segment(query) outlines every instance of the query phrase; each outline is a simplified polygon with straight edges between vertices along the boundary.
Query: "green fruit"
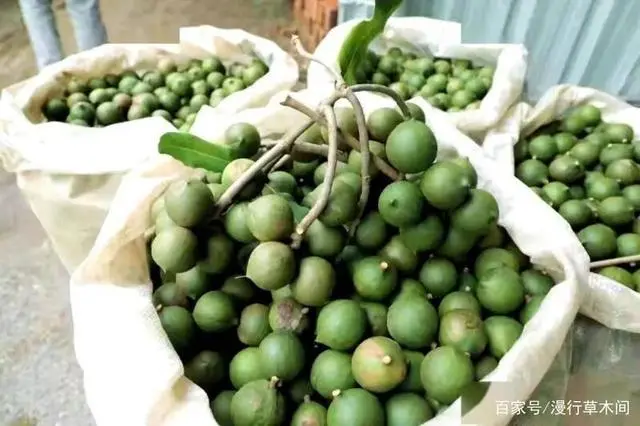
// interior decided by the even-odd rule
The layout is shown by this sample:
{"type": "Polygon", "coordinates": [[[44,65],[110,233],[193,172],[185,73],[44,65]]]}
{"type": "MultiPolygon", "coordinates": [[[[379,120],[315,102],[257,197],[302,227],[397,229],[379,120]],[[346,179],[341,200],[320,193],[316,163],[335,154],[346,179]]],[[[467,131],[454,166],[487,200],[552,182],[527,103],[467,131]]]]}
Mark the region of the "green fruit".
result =
{"type": "Polygon", "coordinates": [[[569,184],[573,183],[584,177],[584,168],[580,161],[569,155],[560,155],[551,162],[548,169],[550,177],[558,181],[569,184]]]}
{"type": "Polygon", "coordinates": [[[450,226],[444,240],[436,252],[439,256],[443,256],[456,262],[462,262],[473,248],[478,238],[453,227],[450,226]]]}
{"type": "Polygon", "coordinates": [[[637,183],[640,179],[640,170],[635,162],[629,159],[620,159],[612,162],[605,168],[605,176],[606,176],[615,180],[622,185],[631,185],[637,183]]]}
{"type": "Polygon", "coordinates": [[[465,171],[467,175],[468,180],[473,188],[476,186],[478,181],[478,177],[473,165],[471,163],[467,157],[456,157],[448,160],[449,161],[462,167],[465,171]]]}
{"type": "Polygon", "coordinates": [[[320,307],[329,302],[331,295],[336,284],[336,276],[333,266],[326,260],[320,257],[312,256],[303,258],[300,262],[297,278],[291,284],[291,289],[294,299],[300,303],[307,306],[320,307]]]}
{"type": "Polygon", "coordinates": [[[188,308],[189,306],[189,300],[185,291],[174,283],[165,283],[156,289],[153,295],[153,303],[156,309],[171,306],[178,306],[188,308]]]}
{"type": "MultiPolygon", "coordinates": [[[[315,170],[313,174],[313,179],[315,184],[319,185],[324,182],[324,180],[328,164],[326,161],[318,166],[315,170]]],[[[336,168],[335,173],[336,177],[343,173],[349,171],[348,164],[340,161],[336,162],[336,168]]]]}
{"type": "Polygon", "coordinates": [[[69,112],[69,118],[78,119],[85,121],[87,123],[93,123],[95,116],[95,109],[89,102],[80,101],[71,105],[69,112]]]}
{"type": "Polygon", "coordinates": [[[98,123],[106,126],[117,123],[122,121],[123,118],[121,112],[120,108],[113,102],[105,102],[97,106],[96,112],[96,118],[98,123]]]}
{"type": "Polygon", "coordinates": [[[584,227],[591,223],[594,218],[593,212],[586,201],[573,199],[574,200],[568,200],[561,204],[558,211],[563,218],[575,229],[584,227]]]}
{"type": "Polygon", "coordinates": [[[247,225],[248,211],[248,202],[240,202],[231,206],[225,214],[224,221],[225,230],[228,235],[235,240],[242,243],[248,243],[256,240],[253,236],[247,225]]]}
{"type": "Polygon", "coordinates": [[[463,292],[472,293],[474,292],[477,285],[477,279],[465,268],[458,278],[460,283],[459,287],[459,291],[463,292]]]}
{"type": "Polygon", "coordinates": [[[260,146],[261,138],[259,133],[255,126],[247,123],[237,123],[232,125],[225,131],[224,138],[225,144],[233,147],[241,158],[250,158],[256,154],[260,146]]]}
{"type": "Polygon", "coordinates": [[[429,203],[436,208],[443,210],[452,210],[458,207],[467,199],[471,186],[468,175],[464,168],[455,162],[444,160],[436,163],[425,172],[420,183],[420,188],[423,194],[429,203]]]}
{"type": "Polygon", "coordinates": [[[332,258],[338,255],[343,248],[346,241],[344,229],[339,227],[333,228],[328,227],[319,220],[315,220],[308,229],[304,237],[308,247],[309,253],[316,256],[327,258],[332,258]]]}
{"type": "Polygon", "coordinates": [[[635,218],[634,209],[630,202],[626,198],[619,196],[615,196],[613,197],[609,197],[601,201],[598,207],[597,213],[599,218],[605,225],[614,226],[624,225],[632,222],[635,218]]]}
{"type": "Polygon", "coordinates": [[[483,250],[476,258],[474,269],[475,276],[479,278],[479,279],[492,269],[499,267],[508,267],[518,272],[520,268],[520,262],[517,256],[509,250],[502,248],[488,248],[490,249],[483,250]]]}
{"type": "Polygon", "coordinates": [[[316,323],[316,341],[335,350],[345,351],[354,348],[362,339],[366,331],[367,323],[366,313],[356,301],[344,299],[340,299],[332,301],[321,309],[318,315],[316,323]]]}
{"type": "Polygon", "coordinates": [[[262,365],[258,348],[254,347],[247,347],[236,353],[231,360],[229,366],[229,377],[232,384],[236,389],[240,389],[242,386],[255,380],[263,379],[268,376],[263,372],[262,365]]]}
{"type": "Polygon", "coordinates": [[[426,288],[428,293],[435,297],[443,297],[452,291],[456,287],[458,275],[455,265],[448,259],[434,257],[427,260],[423,265],[419,274],[419,279],[426,288]]]}
{"type": "Polygon", "coordinates": [[[211,403],[211,409],[216,422],[221,426],[234,426],[231,417],[231,401],[235,392],[233,391],[222,391],[215,397],[211,403]]]}
{"type": "Polygon", "coordinates": [[[590,225],[578,232],[577,236],[592,260],[604,259],[615,256],[617,248],[615,231],[609,227],[603,224],[595,224],[590,225]]]}
{"type": "Polygon", "coordinates": [[[498,367],[498,361],[494,357],[486,355],[478,360],[475,366],[475,377],[477,381],[480,381],[498,367]]]}
{"type": "Polygon", "coordinates": [[[182,289],[188,296],[195,300],[196,300],[201,296],[208,291],[211,285],[211,278],[200,264],[196,264],[193,268],[181,273],[176,273],[175,277],[176,285],[182,289]]]}
{"type": "Polygon", "coordinates": [[[601,131],[610,143],[627,143],[631,142],[634,138],[634,131],[629,125],[621,123],[605,123],[601,131]]]}
{"type": "Polygon", "coordinates": [[[387,321],[387,317],[388,311],[386,306],[380,303],[370,302],[359,302],[366,314],[368,322],[370,334],[374,336],[388,336],[387,321]]]}
{"type": "Polygon", "coordinates": [[[416,223],[420,220],[424,206],[424,199],[418,186],[412,182],[404,181],[399,181],[389,184],[382,192],[378,200],[378,209],[382,217],[385,221],[393,226],[399,227],[412,225],[416,223]]]}
{"type": "Polygon", "coordinates": [[[528,159],[521,163],[516,168],[515,176],[528,186],[538,186],[548,183],[549,172],[547,166],[539,160],[535,159],[528,159]]]}
{"type": "Polygon", "coordinates": [[[407,363],[407,372],[404,381],[396,389],[407,392],[423,393],[423,388],[420,376],[420,367],[424,357],[423,353],[408,350],[404,350],[404,356],[407,363]]]}
{"type": "Polygon", "coordinates": [[[274,331],[265,337],[261,342],[258,347],[259,358],[262,365],[262,369],[267,377],[276,377],[280,380],[289,381],[293,380],[304,368],[305,356],[304,348],[298,337],[294,333],[285,331],[274,331]]]}
{"type": "Polygon", "coordinates": [[[568,133],[558,133],[553,136],[555,140],[558,151],[561,154],[565,153],[571,150],[576,144],[578,140],[576,136],[572,134],[568,133]]]}
{"type": "Polygon", "coordinates": [[[390,264],[402,273],[410,273],[416,269],[418,262],[417,254],[406,246],[403,241],[399,236],[395,236],[380,250],[379,255],[382,259],[390,264]]]}
{"type": "Polygon", "coordinates": [[[197,248],[198,244],[197,237],[188,229],[176,226],[172,226],[158,232],[151,243],[151,256],[154,261],[163,271],[177,273],[184,272],[195,266],[197,259],[197,248]]]}
{"type": "Polygon", "coordinates": [[[303,306],[291,297],[284,297],[274,301],[269,309],[268,316],[268,323],[272,330],[277,331],[288,331],[300,334],[306,330],[309,324],[308,312],[309,308],[303,306]]]}
{"type": "Polygon", "coordinates": [[[276,194],[264,195],[252,201],[248,206],[247,213],[247,226],[255,238],[259,241],[276,241],[289,237],[293,231],[294,225],[293,214],[290,206],[286,199],[276,194]]]}
{"type": "Polygon", "coordinates": [[[542,197],[554,208],[562,204],[571,198],[569,187],[563,183],[558,181],[554,181],[546,184],[542,189],[542,197]]]}
{"type": "Polygon", "coordinates": [[[445,236],[445,229],[442,219],[434,214],[426,217],[423,221],[416,224],[400,228],[399,235],[406,247],[416,252],[432,251],[439,247],[445,236]]]}
{"type": "Polygon", "coordinates": [[[425,399],[414,393],[399,393],[390,397],[385,403],[386,421],[386,426],[398,426],[421,425],[425,422],[433,418],[433,411],[425,399]]]}
{"type": "Polygon", "coordinates": [[[246,270],[246,276],[252,280],[258,287],[264,290],[275,290],[289,284],[295,275],[296,269],[296,264],[294,254],[292,250],[288,245],[278,242],[262,242],[250,254],[246,270]]]}
{"type": "Polygon", "coordinates": [[[633,233],[626,233],[618,236],[617,239],[617,255],[621,257],[627,256],[631,256],[640,254],[640,235],[633,233]]]}
{"type": "Polygon", "coordinates": [[[109,93],[105,88],[96,88],[90,92],[88,98],[90,102],[96,105],[111,101],[113,97],[109,93]]]}
{"type": "Polygon", "coordinates": [[[351,361],[351,367],[354,379],[364,389],[377,393],[382,393],[390,391],[399,385],[405,379],[407,371],[407,365],[401,348],[399,344],[389,338],[381,336],[377,336],[366,339],[358,345],[353,354],[351,361]]]}
{"type": "Polygon", "coordinates": [[[540,296],[546,295],[550,291],[554,284],[553,279],[543,272],[533,269],[529,269],[521,272],[521,280],[526,294],[533,296],[541,295],[540,296]]]}
{"type": "Polygon", "coordinates": [[[198,180],[181,181],[172,182],[164,194],[166,212],[173,222],[182,227],[192,227],[201,224],[212,211],[214,207],[213,197],[209,189],[206,184],[198,180]]]}
{"type": "Polygon", "coordinates": [[[159,314],[160,323],[173,347],[180,351],[188,348],[195,337],[196,331],[196,326],[190,312],[185,308],[178,306],[166,306],[160,310],[159,314]]]}
{"type": "Polygon", "coordinates": [[[245,385],[236,392],[231,401],[231,416],[234,426],[279,426],[285,421],[285,402],[283,396],[276,390],[276,385],[273,381],[261,380],[255,380],[245,385]]]}
{"type": "Polygon", "coordinates": [[[611,279],[629,288],[634,289],[634,279],[632,274],[626,270],[620,267],[616,266],[607,266],[597,271],[597,273],[603,276],[611,279]]]}
{"type": "Polygon", "coordinates": [[[455,310],[464,310],[474,312],[480,315],[481,311],[481,307],[480,304],[474,295],[468,291],[457,291],[447,294],[441,301],[438,307],[438,313],[441,318],[448,313],[455,310]]]}
{"type": "Polygon", "coordinates": [[[494,197],[489,192],[479,189],[470,189],[470,198],[466,201],[452,213],[451,220],[451,226],[463,231],[476,235],[485,235],[491,227],[497,224],[499,213],[498,204],[494,197]]]}
{"type": "Polygon", "coordinates": [[[384,143],[392,132],[399,124],[403,122],[403,118],[397,110],[393,108],[381,108],[372,112],[369,116],[366,122],[370,137],[377,141],[384,143]]]}
{"type": "Polygon", "coordinates": [[[310,383],[309,378],[305,377],[299,377],[291,383],[288,387],[288,395],[291,400],[295,403],[299,404],[309,399],[311,395],[315,392],[310,383]]]}
{"type": "Polygon", "coordinates": [[[238,337],[239,341],[248,346],[257,346],[271,331],[269,324],[269,307],[256,303],[247,306],[242,310],[237,330],[238,337]]]}
{"type": "Polygon", "coordinates": [[[319,403],[312,401],[305,401],[299,406],[293,414],[290,426],[327,426],[327,409],[319,403]]]}
{"type": "Polygon", "coordinates": [[[210,291],[201,296],[197,301],[193,311],[193,318],[199,328],[206,332],[221,332],[230,329],[238,324],[238,316],[231,297],[222,291],[210,291]]]}
{"type": "MultiPolygon", "coordinates": [[[[231,161],[225,168],[222,174],[221,183],[229,186],[243,175],[249,168],[253,166],[254,161],[246,158],[241,158],[231,161]]],[[[262,175],[260,175],[258,179],[253,178],[253,181],[245,186],[238,196],[242,199],[252,198],[260,192],[262,184],[262,175]]]]}
{"type": "Polygon", "coordinates": [[[356,230],[355,237],[356,242],[360,247],[371,250],[375,250],[381,247],[387,239],[388,231],[386,223],[381,214],[376,211],[374,211],[367,214],[361,221],[356,230]]]}
{"type": "Polygon", "coordinates": [[[294,177],[290,174],[286,172],[282,171],[276,171],[270,173],[267,177],[268,181],[263,192],[264,195],[268,194],[277,193],[287,193],[295,196],[297,189],[297,183],[294,177]]]}
{"type": "Polygon", "coordinates": [[[227,270],[233,258],[234,252],[234,246],[232,241],[224,234],[220,233],[221,234],[215,234],[207,239],[205,257],[200,261],[199,265],[203,272],[214,274],[222,273],[227,270]]]}
{"type": "Polygon", "coordinates": [[[443,404],[451,404],[458,398],[466,386],[468,386],[474,379],[474,367],[468,356],[456,348],[448,346],[445,346],[436,348],[428,353],[425,357],[421,365],[421,377],[422,383],[427,393],[430,397],[443,404]]]}
{"type": "Polygon", "coordinates": [[[351,367],[351,355],[341,352],[329,349],[324,351],[317,356],[313,362],[310,375],[311,385],[315,391],[327,400],[331,400],[345,390],[357,387],[356,382],[352,374],[351,367]]]}
{"type": "Polygon", "coordinates": [[[489,227],[482,239],[478,241],[478,247],[483,249],[487,248],[496,247],[501,247],[506,239],[506,232],[496,222],[489,226],[489,227]]]}
{"type": "Polygon", "coordinates": [[[599,158],[600,163],[604,166],[607,166],[613,162],[617,160],[626,159],[633,159],[633,145],[627,144],[615,143],[617,144],[610,144],[604,147],[601,152],[599,158]]]}
{"type": "Polygon", "coordinates": [[[545,297],[544,295],[536,295],[538,296],[533,296],[529,299],[521,310],[519,318],[521,323],[524,325],[535,315],[543,301],[545,297]]]}
{"type": "Polygon", "coordinates": [[[427,293],[425,288],[420,281],[410,278],[406,278],[400,282],[400,288],[395,297],[394,300],[397,300],[406,295],[413,297],[427,297],[427,293]]]}
{"type": "Polygon", "coordinates": [[[484,320],[485,329],[488,339],[488,345],[490,353],[497,359],[501,359],[511,348],[519,338],[523,328],[522,324],[512,318],[503,316],[492,316],[484,320]]]}
{"type": "Polygon", "coordinates": [[[476,294],[481,305],[488,310],[496,314],[507,314],[515,311],[523,304],[525,297],[525,293],[521,278],[517,271],[505,266],[491,269],[479,277],[479,281],[476,290],[476,294]]]}
{"type": "Polygon", "coordinates": [[[633,206],[636,211],[640,211],[640,184],[631,185],[626,187],[622,190],[622,196],[627,199],[632,206],[633,206]]]}
{"type": "Polygon", "coordinates": [[[375,396],[366,390],[358,388],[343,391],[338,397],[334,398],[328,408],[327,415],[327,425],[336,426],[385,426],[385,414],[383,406],[375,396]]]}
{"type": "Polygon", "coordinates": [[[205,389],[210,389],[218,384],[225,378],[227,373],[226,366],[222,357],[219,353],[207,350],[204,350],[193,357],[190,361],[185,364],[184,368],[185,376],[199,386],[205,389]]]}
{"type": "Polygon", "coordinates": [[[416,297],[397,297],[389,308],[387,318],[387,326],[390,336],[404,347],[410,349],[420,349],[428,347],[435,339],[438,327],[438,315],[436,310],[430,302],[426,298],[416,297]]]}
{"type": "Polygon", "coordinates": [[[592,128],[600,124],[601,120],[601,114],[600,110],[596,107],[592,105],[584,105],[576,108],[572,113],[579,117],[584,122],[586,127],[592,128]]]}
{"type": "Polygon", "coordinates": [[[543,162],[547,162],[553,159],[559,152],[558,147],[556,141],[552,136],[548,135],[541,135],[536,137],[529,141],[528,146],[529,153],[533,159],[537,159],[543,162]]]}
{"type": "Polygon", "coordinates": [[[599,175],[595,175],[587,177],[588,180],[585,180],[586,194],[588,198],[600,201],[610,197],[616,196],[620,194],[620,187],[617,181],[613,179],[599,175]]]}
{"type": "Polygon", "coordinates": [[[397,283],[397,272],[396,268],[377,256],[370,256],[355,262],[352,274],[352,278],[354,286],[359,295],[366,299],[374,301],[382,301],[391,294],[396,287],[397,283]]]}
{"type": "Polygon", "coordinates": [[[597,163],[600,155],[600,147],[594,143],[586,142],[580,142],[573,146],[569,152],[569,155],[579,161],[584,168],[590,167],[597,163]]]}
{"type": "Polygon", "coordinates": [[[481,354],[484,350],[487,344],[487,337],[484,332],[482,320],[477,312],[468,310],[457,309],[446,313],[441,317],[439,332],[439,341],[441,345],[455,347],[460,350],[473,356],[481,354]]]}
{"type": "Polygon", "coordinates": [[[423,110],[417,105],[411,102],[406,102],[406,104],[410,112],[410,114],[412,118],[421,122],[425,122],[425,115],[423,110]]]}
{"type": "Polygon", "coordinates": [[[410,88],[404,83],[402,82],[394,82],[389,85],[390,89],[394,91],[399,95],[402,100],[406,100],[410,98],[411,94],[410,88]]]}
{"type": "Polygon", "coordinates": [[[416,173],[421,172],[429,168],[435,160],[438,149],[436,139],[429,127],[425,124],[417,120],[409,120],[398,124],[388,136],[386,144],[386,157],[394,168],[403,173],[416,173]]]}
{"type": "MultiPolygon", "coordinates": [[[[350,222],[357,214],[357,202],[359,195],[353,188],[344,182],[334,181],[326,207],[320,216],[320,220],[326,225],[330,227],[342,226],[350,222]]],[[[306,207],[311,208],[315,203],[319,197],[324,187],[325,183],[323,183],[317,187],[303,199],[302,204],[306,207]]]]}

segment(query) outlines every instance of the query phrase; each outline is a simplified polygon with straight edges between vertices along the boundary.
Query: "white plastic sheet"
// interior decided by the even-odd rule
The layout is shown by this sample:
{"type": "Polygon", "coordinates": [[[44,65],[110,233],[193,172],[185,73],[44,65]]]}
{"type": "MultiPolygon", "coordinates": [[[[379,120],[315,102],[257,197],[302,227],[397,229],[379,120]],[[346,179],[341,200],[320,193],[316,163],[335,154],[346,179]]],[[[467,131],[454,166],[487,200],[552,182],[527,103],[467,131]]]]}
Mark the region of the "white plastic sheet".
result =
{"type": "Polygon", "coordinates": [[[159,136],[175,128],[162,118],[153,117],[100,128],[84,128],[63,123],[42,123],[41,107],[48,97],[59,93],[73,75],[82,78],[100,77],[110,73],[118,73],[128,69],[151,69],[165,56],[181,61],[216,54],[226,62],[247,61],[250,54],[258,55],[269,67],[269,72],[253,85],[224,99],[216,109],[229,114],[250,107],[265,105],[274,93],[291,89],[298,79],[298,68],[293,58],[271,41],[240,30],[200,26],[180,29],[180,44],[109,44],[70,56],[60,62],[50,66],[34,77],[4,89],[0,101],[0,161],[5,170],[16,173],[18,185],[44,228],[66,268],[71,271],[85,258],[93,243],[103,221],[122,174],[156,153],[159,136]]]}
{"type": "MultiPolygon", "coordinates": [[[[461,131],[475,138],[483,137],[487,130],[498,122],[505,114],[510,106],[519,100],[522,93],[527,64],[527,51],[523,45],[509,44],[466,44],[461,42],[461,28],[459,23],[420,17],[389,18],[385,31],[370,47],[380,54],[394,45],[423,55],[473,60],[474,64],[495,67],[493,85],[481,102],[480,108],[476,110],[451,113],[446,115],[461,131]]],[[[314,56],[329,66],[335,71],[339,71],[338,54],[343,43],[350,31],[360,20],[351,20],[330,30],[314,51],[314,56]]],[[[316,63],[310,62],[307,74],[307,84],[310,89],[323,91],[334,84],[334,80],[328,71],[316,63]]]]}
{"type": "MultiPolygon", "coordinates": [[[[191,172],[178,162],[162,156],[133,171],[125,177],[93,249],[71,278],[71,295],[77,356],[85,375],[85,386],[89,405],[99,426],[124,425],[166,426],[173,425],[209,426],[214,424],[205,394],[183,376],[183,370],[162,329],[151,301],[151,285],[144,235],[149,226],[149,210],[152,203],[172,181],[186,176],[191,172]]],[[[438,140],[440,158],[458,153],[469,158],[479,174],[479,185],[494,194],[500,206],[500,221],[523,252],[531,257],[533,262],[548,271],[558,283],[548,295],[537,314],[525,327],[522,336],[487,380],[509,382],[509,399],[526,400],[548,369],[561,347],[578,309],[582,290],[579,284],[587,279],[587,256],[568,225],[548,206],[511,175],[496,169],[493,163],[485,158],[480,148],[425,102],[419,101],[438,140]]],[[[239,122],[248,122],[257,126],[264,138],[273,138],[298,125],[304,117],[300,113],[286,109],[275,102],[266,107],[226,116],[217,114],[210,109],[202,109],[192,128],[193,133],[212,139],[220,138],[228,125],[239,122]]],[[[481,416],[483,426],[506,425],[510,416],[497,416],[494,401],[486,401],[474,409],[475,416],[481,416]]],[[[455,405],[427,424],[440,426],[459,423],[455,405]]],[[[360,97],[367,114],[379,107],[392,105],[388,99],[360,97]]],[[[305,100],[305,93],[297,93],[298,99],[305,100]]],[[[568,375],[565,368],[557,374],[568,375]]]]}
{"type": "MultiPolygon", "coordinates": [[[[483,147],[487,155],[497,161],[505,171],[514,172],[513,147],[521,137],[526,137],[542,126],[560,117],[571,108],[581,105],[590,104],[601,109],[603,121],[629,124],[637,135],[640,135],[640,109],[632,106],[615,97],[591,88],[568,85],[558,85],[549,89],[534,107],[524,104],[515,105],[506,117],[485,138],[483,147]]],[[[633,332],[640,332],[640,294],[635,291],[612,280],[597,274],[590,274],[588,281],[588,289],[579,312],[594,319],[609,328],[633,332]]]]}

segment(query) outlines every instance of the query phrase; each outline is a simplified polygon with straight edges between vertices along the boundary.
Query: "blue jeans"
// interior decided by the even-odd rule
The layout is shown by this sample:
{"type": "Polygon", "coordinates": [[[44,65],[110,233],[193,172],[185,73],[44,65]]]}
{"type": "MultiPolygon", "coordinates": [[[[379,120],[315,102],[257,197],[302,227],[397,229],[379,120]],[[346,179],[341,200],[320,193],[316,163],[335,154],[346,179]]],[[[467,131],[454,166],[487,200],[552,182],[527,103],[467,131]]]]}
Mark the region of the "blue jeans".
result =
{"type": "MultiPolygon", "coordinates": [[[[36,58],[38,69],[59,61],[63,58],[62,47],[54,16],[52,0],[19,0],[23,16],[36,58]]],[[[107,36],[105,27],[102,21],[99,4],[99,0],[66,0],[66,7],[71,19],[77,45],[80,51],[95,47],[107,42],[107,36]]]]}

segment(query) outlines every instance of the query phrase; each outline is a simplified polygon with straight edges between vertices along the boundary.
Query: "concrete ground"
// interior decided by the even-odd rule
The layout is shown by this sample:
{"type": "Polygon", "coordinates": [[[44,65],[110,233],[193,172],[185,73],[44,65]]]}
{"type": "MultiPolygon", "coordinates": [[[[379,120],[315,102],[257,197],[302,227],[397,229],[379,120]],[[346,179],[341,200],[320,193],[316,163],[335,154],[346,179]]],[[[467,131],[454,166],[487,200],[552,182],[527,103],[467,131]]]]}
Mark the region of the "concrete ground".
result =
{"type": "MultiPolygon", "coordinates": [[[[94,424],[83,395],[81,373],[75,359],[67,284],[68,276],[53,252],[40,226],[21,197],[12,176],[4,174],[0,177],[0,296],[2,303],[0,314],[0,426],[89,426],[94,424]]],[[[134,0],[103,0],[103,15],[111,42],[175,42],[180,27],[207,24],[229,28],[241,28],[272,39],[288,49],[288,44],[282,30],[291,25],[288,0],[134,0]]],[[[0,0],[0,88],[32,76],[36,72],[34,59],[16,0],[0,0]]],[[[54,4],[66,53],[72,53],[76,50],[72,32],[62,1],[55,0],[54,4]]]]}

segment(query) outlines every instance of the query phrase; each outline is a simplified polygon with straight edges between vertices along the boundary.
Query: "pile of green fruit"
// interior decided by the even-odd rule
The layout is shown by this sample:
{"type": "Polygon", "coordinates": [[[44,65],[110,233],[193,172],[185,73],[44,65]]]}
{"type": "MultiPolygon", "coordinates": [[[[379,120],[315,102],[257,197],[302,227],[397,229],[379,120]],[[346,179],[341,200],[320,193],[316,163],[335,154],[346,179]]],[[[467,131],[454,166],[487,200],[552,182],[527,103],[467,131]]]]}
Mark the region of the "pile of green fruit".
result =
{"type": "MultiPolygon", "coordinates": [[[[570,110],[561,120],[552,122],[516,144],[514,151],[517,178],[529,186],[560,214],[573,228],[592,261],[640,255],[640,221],[637,216],[640,209],[640,141],[634,141],[634,131],[628,124],[603,122],[599,108],[591,105],[583,105],[570,110]]],[[[632,288],[640,291],[640,271],[630,266],[613,265],[602,268],[597,272],[632,288]]]]}
{"type": "Polygon", "coordinates": [[[380,56],[370,50],[357,75],[358,83],[372,83],[387,86],[395,91],[405,100],[417,95],[421,96],[436,108],[450,112],[478,109],[481,101],[492,86],[494,68],[487,66],[474,66],[470,60],[464,59],[457,59],[420,57],[413,53],[403,52],[399,47],[392,47],[384,54],[380,56]]]}
{"type": "Polygon", "coordinates": [[[259,59],[255,58],[248,64],[235,63],[225,66],[220,58],[212,56],[202,60],[194,59],[187,63],[177,65],[173,60],[166,58],[161,59],[156,70],[136,71],[131,70],[85,81],[74,79],[69,82],[63,96],[50,99],[44,104],[42,111],[47,121],[58,121],[83,126],[100,127],[152,116],[162,117],[173,123],[176,128],[187,131],[196,114],[203,105],[217,106],[225,97],[249,87],[268,72],[268,67],[259,59]]]}
{"type": "MultiPolygon", "coordinates": [[[[393,180],[372,164],[371,194],[360,221],[358,203],[362,188],[360,152],[351,149],[345,162],[337,162],[335,179],[328,190],[328,204],[307,230],[298,249],[292,242],[304,218],[322,194],[329,164],[308,153],[295,154],[281,169],[258,173],[241,191],[228,209],[218,211],[226,192],[259,159],[240,158],[231,161],[221,172],[207,171],[192,179],[173,182],[150,209],[156,233],[150,240],[150,271],[154,284],[153,300],[165,332],[184,363],[186,376],[208,392],[214,417],[221,426],[327,425],[332,426],[418,426],[436,415],[493,370],[520,336],[524,325],[533,316],[554,284],[550,277],[534,268],[498,224],[499,208],[493,195],[477,187],[477,174],[468,159],[456,158],[435,162],[438,143],[418,110],[411,107],[413,118],[404,118],[394,107],[375,110],[366,121],[372,153],[409,178],[393,180]]],[[[344,141],[358,129],[352,109],[335,109],[344,141]]],[[[327,131],[314,123],[297,141],[323,145],[327,131]]],[[[258,134],[247,124],[240,124],[248,140],[258,134]]],[[[340,143],[340,150],[349,151],[350,147],[340,143]]]]}

